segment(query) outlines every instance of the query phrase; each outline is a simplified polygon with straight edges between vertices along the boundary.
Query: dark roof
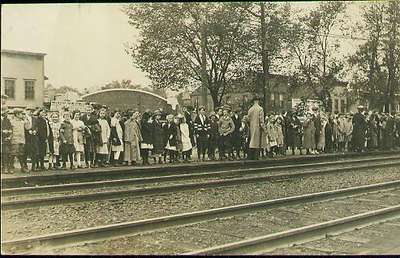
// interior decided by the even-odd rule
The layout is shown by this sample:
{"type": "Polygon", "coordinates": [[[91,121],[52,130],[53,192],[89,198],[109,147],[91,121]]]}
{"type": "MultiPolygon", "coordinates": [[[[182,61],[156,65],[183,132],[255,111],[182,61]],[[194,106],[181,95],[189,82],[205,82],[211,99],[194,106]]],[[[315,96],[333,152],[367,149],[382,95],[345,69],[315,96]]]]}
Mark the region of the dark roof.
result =
{"type": "Polygon", "coordinates": [[[2,48],[1,53],[12,54],[26,55],[35,56],[40,56],[42,57],[46,55],[45,53],[33,52],[23,51],[13,50],[9,50],[3,49],[2,48]]]}

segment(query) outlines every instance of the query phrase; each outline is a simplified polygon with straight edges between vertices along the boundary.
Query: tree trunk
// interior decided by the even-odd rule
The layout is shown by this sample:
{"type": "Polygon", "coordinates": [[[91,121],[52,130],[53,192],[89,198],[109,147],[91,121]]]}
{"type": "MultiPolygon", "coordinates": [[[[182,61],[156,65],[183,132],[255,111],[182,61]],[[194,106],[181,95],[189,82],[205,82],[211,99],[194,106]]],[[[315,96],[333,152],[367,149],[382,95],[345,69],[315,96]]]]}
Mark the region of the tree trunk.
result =
{"type": "Polygon", "coordinates": [[[218,95],[218,93],[214,91],[210,91],[210,94],[212,98],[214,107],[214,111],[217,107],[219,107],[221,103],[220,103],[218,95]]]}

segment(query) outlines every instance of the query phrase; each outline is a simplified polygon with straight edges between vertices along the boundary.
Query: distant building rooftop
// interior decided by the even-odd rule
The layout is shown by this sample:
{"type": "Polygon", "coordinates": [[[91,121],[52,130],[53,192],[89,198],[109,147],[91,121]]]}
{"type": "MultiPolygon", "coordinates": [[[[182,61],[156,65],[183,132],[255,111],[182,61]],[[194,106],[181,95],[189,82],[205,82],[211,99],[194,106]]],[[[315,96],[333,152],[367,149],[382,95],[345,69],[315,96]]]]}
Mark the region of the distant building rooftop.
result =
{"type": "Polygon", "coordinates": [[[40,56],[42,57],[46,55],[46,53],[32,52],[25,51],[11,50],[2,49],[1,52],[1,53],[12,54],[25,55],[36,56],[40,56]]]}

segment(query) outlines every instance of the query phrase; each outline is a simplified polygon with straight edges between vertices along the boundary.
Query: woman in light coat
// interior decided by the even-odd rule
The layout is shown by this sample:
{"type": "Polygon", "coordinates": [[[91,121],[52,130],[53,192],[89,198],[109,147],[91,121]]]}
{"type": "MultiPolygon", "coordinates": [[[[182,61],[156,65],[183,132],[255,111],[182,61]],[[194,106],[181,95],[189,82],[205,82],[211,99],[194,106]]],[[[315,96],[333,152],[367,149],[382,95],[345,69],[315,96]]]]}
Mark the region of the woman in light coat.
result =
{"type": "Polygon", "coordinates": [[[59,150],[60,146],[60,132],[61,122],[59,121],[59,117],[58,113],[53,113],[51,116],[50,127],[52,131],[53,135],[53,146],[54,152],[50,155],[49,162],[51,164],[52,164],[53,169],[58,169],[60,166],[60,154],[59,150]]]}
{"type": "Polygon", "coordinates": [[[306,154],[314,154],[315,152],[316,145],[315,140],[315,132],[316,130],[314,125],[313,116],[312,114],[307,114],[307,117],[303,125],[303,146],[306,150],[306,154]]]}
{"type": "Polygon", "coordinates": [[[108,144],[110,136],[110,127],[106,119],[106,112],[103,108],[100,112],[100,116],[98,120],[101,131],[100,135],[101,137],[101,142],[97,147],[97,156],[100,168],[105,166],[105,162],[109,152],[108,148],[108,144]]]}
{"type": "Polygon", "coordinates": [[[130,162],[134,165],[140,161],[140,142],[142,141],[142,137],[140,129],[139,119],[140,115],[139,111],[135,111],[129,119],[125,122],[124,141],[125,146],[124,159],[124,160],[128,166],[130,162]]]}
{"type": "Polygon", "coordinates": [[[321,152],[325,152],[326,143],[325,136],[325,129],[328,122],[326,115],[321,118],[321,132],[319,136],[318,144],[317,145],[317,149],[321,152]]]}

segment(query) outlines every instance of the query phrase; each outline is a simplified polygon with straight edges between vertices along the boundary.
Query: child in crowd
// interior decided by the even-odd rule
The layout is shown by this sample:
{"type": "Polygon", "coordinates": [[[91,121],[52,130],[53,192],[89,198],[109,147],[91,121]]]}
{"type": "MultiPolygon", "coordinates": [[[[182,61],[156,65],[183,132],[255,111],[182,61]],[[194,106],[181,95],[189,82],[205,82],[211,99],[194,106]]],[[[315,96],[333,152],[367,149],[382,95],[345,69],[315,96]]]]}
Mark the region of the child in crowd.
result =
{"type": "Polygon", "coordinates": [[[68,159],[69,157],[70,166],[70,170],[74,169],[74,158],[73,156],[75,152],[73,133],[73,125],[71,124],[70,117],[70,113],[68,112],[64,112],[63,115],[63,119],[64,119],[60,126],[60,134],[59,136],[61,141],[60,146],[60,153],[62,156],[63,166],[62,164],[62,169],[66,169],[68,159]]]}

